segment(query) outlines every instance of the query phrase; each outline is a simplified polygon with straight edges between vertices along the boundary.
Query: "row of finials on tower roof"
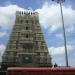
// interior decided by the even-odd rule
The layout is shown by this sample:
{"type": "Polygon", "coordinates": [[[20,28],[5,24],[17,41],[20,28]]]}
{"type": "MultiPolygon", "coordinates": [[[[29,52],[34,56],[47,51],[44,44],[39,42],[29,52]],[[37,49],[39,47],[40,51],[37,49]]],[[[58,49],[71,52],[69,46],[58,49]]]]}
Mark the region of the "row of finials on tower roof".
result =
{"type": "Polygon", "coordinates": [[[28,11],[16,11],[16,13],[21,14],[28,14],[33,15],[31,14],[37,15],[38,13],[39,12],[32,11],[28,10],[30,11],[26,10],[28,11]]]}

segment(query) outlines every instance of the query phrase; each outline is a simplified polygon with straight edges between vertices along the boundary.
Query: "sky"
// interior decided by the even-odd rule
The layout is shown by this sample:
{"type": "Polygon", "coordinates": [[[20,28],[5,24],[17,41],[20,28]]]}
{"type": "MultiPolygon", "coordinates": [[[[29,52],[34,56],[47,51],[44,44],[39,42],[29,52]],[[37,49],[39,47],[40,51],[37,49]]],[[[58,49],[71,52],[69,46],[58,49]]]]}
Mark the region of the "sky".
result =
{"type": "MultiPolygon", "coordinates": [[[[37,11],[39,14],[39,19],[42,31],[44,35],[44,38],[46,42],[49,52],[52,58],[52,62],[53,64],[57,63],[60,66],[65,66],[65,52],[64,45],[63,32],[61,18],[60,7],[58,3],[57,5],[57,3],[50,0],[0,0],[0,63],[2,59],[1,60],[4,51],[5,51],[7,43],[8,43],[9,37],[12,30],[12,28],[14,24],[15,19],[15,15],[16,11],[27,11],[29,9],[32,11],[37,11]]],[[[69,66],[75,67],[75,39],[74,40],[75,34],[75,0],[65,0],[64,4],[63,2],[62,5],[63,15],[65,28],[66,34],[67,48],[68,56],[68,60],[69,66]]]]}

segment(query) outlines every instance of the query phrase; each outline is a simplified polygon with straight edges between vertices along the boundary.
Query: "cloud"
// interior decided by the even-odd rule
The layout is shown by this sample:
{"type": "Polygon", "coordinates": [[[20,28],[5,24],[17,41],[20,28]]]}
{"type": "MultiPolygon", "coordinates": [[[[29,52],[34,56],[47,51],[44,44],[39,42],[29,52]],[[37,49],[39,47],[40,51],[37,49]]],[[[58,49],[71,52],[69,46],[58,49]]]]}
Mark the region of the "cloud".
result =
{"type": "MultiPolygon", "coordinates": [[[[39,12],[40,23],[42,24],[42,27],[49,29],[50,32],[54,32],[55,31],[61,27],[62,27],[61,20],[60,6],[57,4],[53,5],[55,4],[49,5],[49,3],[45,3],[42,8],[35,10],[39,12]]],[[[70,31],[70,27],[73,26],[74,26],[75,22],[75,10],[72,9],[71,6],[67,7],[63,6],[63,9],[64,21],[66,29],[69,28],[70,31]]],[[[72,27],[71,30],[73,29],[72,27]]]]}
{"type": "MultiPolygon", "coordinates": [[[[65,51],[64,46],[60,46],[58,47],[52,47],[48,48],[50,54],[53,55],[59,55],[64,53],[65,51]]],[[[67,45],[67,48],[68,52],[69,52],[74,49],[74,46],[70,45],[67,45]]]]}
{"type": "Polygon", "coordinates": [[[74,31],[75,27],[74,28],[75,25],[72,25],[70,26],[65,30],[70,33],[74,31]]]}
{"type": "Polygon", "coordinates": [[[10,29],[14,24],[15,19],[15,15],[16,11],[24,11],[25,9],[18,7],[20,6],[14,5],[10,5],[5,7],[0,7],[0,27],[3,29],[10,29]]]}
{"type": "Polygon", "coordinates": [[[4,53],[6,47],[4,46],[6,45],[0,44],[0,61],[1,63],[3,53],[4,53]]]}
{"type": "Polygon", "coordinates": [[[0,32],[0,38],[5,36],[6,35],[8,34],[5,32],[0,32]]]}
{"type": "Polygon", "coordinates": [[[63,40],[64,37],[63,34],[56,34],[55,36],[60,39],[63,40]]]}
{"type": "MultiPolygon", "coordinates": [[[[55,4],[49,5],[50,4],[46,2],[42,7],[35,10],[36,11],[40,12],[39,13],[39,17],[40,21],[42,27],[49,29],[49,32],[53,32],[61,27],[62,27],[61,21],[60,10],[59,5],[57,4],[53,5],[55,4]]],[[[15,17],[15,12],[18,11],[26,11],[26,9],[22,8],[17,5],[12,5],[11,3],[11,5],[4,7],[0,7],[0,27],[4,29],[6,29],[10,28],[14,25],[15,17]]],[[[74,29],[70,26],[73,26],[75,23],[75,11],[70,7],[66,8],[68,7],[63,6],[63,12],[64,16],[65,24],[66,27],[70,29],[67,30],[71,30],[74,29]],[[67,27],[68,26],[70,27],[67,27]]],[[[6,4],[10,3],[11,2],[7,2],[6,4]]]]}

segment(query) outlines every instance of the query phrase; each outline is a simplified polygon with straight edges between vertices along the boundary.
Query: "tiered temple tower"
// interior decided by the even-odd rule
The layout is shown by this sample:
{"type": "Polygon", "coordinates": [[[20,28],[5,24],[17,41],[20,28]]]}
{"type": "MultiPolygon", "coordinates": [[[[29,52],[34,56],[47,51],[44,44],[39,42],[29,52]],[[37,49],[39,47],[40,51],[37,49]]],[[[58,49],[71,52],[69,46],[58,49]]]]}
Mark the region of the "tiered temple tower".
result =
{"type": "Polygon", "coordinates": [[[7,47],[3,55],[3,58],[2,63],[4,63],[8,65],[9,66],[25,67],[48,67],[52,65],[51,61],[51,57],[48,51],[46,44],[44,40],[43,34],[42,34],[40,25],[39,21],[39,17],[37,12],[23,12],[17,11],[16,13],[16,17],[15,24],[13,28],[12,32],[10,36],[10,38],[8,42],[7,47]]]}

